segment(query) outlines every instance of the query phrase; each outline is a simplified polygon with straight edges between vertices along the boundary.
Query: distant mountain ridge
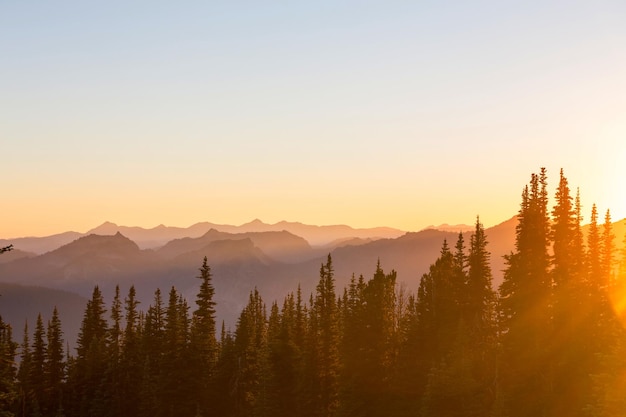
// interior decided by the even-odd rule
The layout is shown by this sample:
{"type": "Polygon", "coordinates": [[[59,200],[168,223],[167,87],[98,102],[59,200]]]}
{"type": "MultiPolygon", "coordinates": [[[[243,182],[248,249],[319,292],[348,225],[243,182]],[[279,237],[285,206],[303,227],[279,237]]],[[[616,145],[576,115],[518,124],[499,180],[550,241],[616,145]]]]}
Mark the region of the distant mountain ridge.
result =
{"type": "Polygon", "coordinates": [[[54,250],[79,238],[90,234],[103,235],[113,235],[119,232],[133,241],[142,249],[158,249],[173,240],[187,238],[198,238],[204,235],[211,229],[227,233],[270,232],[278,232],[287,231],[306,240],[310,246],[323,246],[349,239],[359,239],[368,240],[384,238],[396,238],[407,232],[401,230],[387,227],[363,228],[355,228],[345,225],[318,226],[294,222],[283,221],[273,224],[267,224],[258,219],[238,226],[203,222],[197,223],[185,228],[160,225],[148,229],[135,226],[122,226],[107,221],[85,233],[69,232],[41,237],[26,237],[11,239],[0,239],[0,245],[6,245],[13,244],[16,249],[36,254],[41,254],[54,250]]]}
{"type": "Polygon", "coordinates": [[[476,226],[463,224],[452,225],[445,223],[438,226],[431,225],[421,230],[427,230],[431,229],[435,230],[453,232],[459,233],[460,232],[471,232],[476,226]]]}

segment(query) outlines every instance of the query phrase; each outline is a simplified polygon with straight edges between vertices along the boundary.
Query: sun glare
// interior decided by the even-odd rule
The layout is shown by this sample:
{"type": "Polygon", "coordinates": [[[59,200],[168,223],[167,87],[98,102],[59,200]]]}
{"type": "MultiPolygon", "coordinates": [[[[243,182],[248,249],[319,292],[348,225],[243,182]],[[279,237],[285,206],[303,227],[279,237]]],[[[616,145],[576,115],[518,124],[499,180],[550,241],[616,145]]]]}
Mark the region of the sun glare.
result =
{"type": "Polygon", "coordinates": [[[618,281],[615,286],[611,292],[611,301],[615,314],[622,324],[623,327],[626,328],[626,282],[624,282],[626,277],[621,274],[621,276],[618,275],[618,281]]]}

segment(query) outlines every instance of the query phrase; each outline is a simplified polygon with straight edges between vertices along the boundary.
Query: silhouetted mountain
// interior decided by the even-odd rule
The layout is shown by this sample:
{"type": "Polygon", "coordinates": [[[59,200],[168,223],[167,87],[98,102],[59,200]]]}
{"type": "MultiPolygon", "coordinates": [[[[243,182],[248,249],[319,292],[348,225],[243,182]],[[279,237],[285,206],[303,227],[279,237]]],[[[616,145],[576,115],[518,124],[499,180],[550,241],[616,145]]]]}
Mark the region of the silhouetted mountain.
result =
{"type": "Polygon", "coordinates": [[[35,253],[30,252],[26,252],[18,249],[19,250],[13,250],[3,253],[0,257],[0,264],[11,262],[12,262],[19,259],[37,256],[35,253]]]}
{"type": "Polygon", "coordinates": [[[37,254],[41,254],[56,249],[77,239],[83,235],[77,232],[70,232],[72,231],[45,237],[26,237],[11,239],[0,239],[0,247],[6,246],[10,244],[13,244],[15,250],[20,250],[37,254]]]}
{"type": "Polygon", "coordinates": [[[137,227],[119,226],[110,222],[106,222],[101,225],[87,232],[87,234],[112,235],[120,233],[132,240],[142,249],[157,248],[174,239],[178,239],[186,237],[197,237],[201,236],[212,227],[217,226],[210,223],[199,223],[188,228],[172,227],[161,225],[148,229],[137,227]]]}
{"type": "Polygon", "coordinates": [[[432,229],[442,231],[459,233],[460,232],[471,232],[475,226],[471,225],[461,224],[453,225],[445,224],[445,223],[437,226],[431,225],[423,229],[424,230],[432,229]]]}
{"type": "Polygon", "coordinates": [[[66,342],[73,346],[77,338],[87,300],[88,299],[71,292],[35,286],[29,286],[7,283],[0,283],[0,316],[13,327],[14,339],[21,341],[25,322],[28,321],[30,335],[34,332],[37,314],[41,313],[44,324],[51,318],[54,307],[58,308],[59,316],[63,325],[63,336],[66,342]]]}
{"type": "Polygon", "coordinates": [[[212,229],[226,233],[236,234],[247,233],[280,232],[286,231],[303,238],[311,245],[316,246],[326,245],[331,242],[339,239],[356,238],[366,239],[383,238],[394,238],[400,236],[406,232],[395,229],[384,227],[357,229],[343,225],[320,226],[306,225],[302,223],[282,221],[274,224],[267,224],[257,219],[239,226],[218,224],[206,222],[195,224],[187,228],[168,227],[161,225],[151,229],[145,229],[138,227],[117,226],[109,221],[89,232],[99,234],[112,234],[119,232],[136,242],[140,248],[155,248],[163,245],[172,240],[176,239],[200,237],[212,229]]]}
{"type": "Polygon", "coordinates": [[[355,229],[345,225],[329,226],[316,226],[284,221],[274,224],[268,224],[257,219],[239,226],[218,224],[207,222],[198,223],[186,228],[165,226],[161,225],[148,229],[137,227],[120,226],[114,223],[106,222],[84,234],[74,232],[70,232],[44,237],[32,237],[0,240],[0,245],[6,246],[12,243],[15,248],[38,254],[49,252],[73,241],[80,237],[92,234],[101,235],[113,235],[119,232],[133,241],[142,249],[158,248],[175,239],[192,238],[197,238],[202,236],[212,229],[222,232],[234,234],[257,232],[281,232],[285,231],[305,239],[310,245],[323,246],[337,240],[357,238],[364,239],[393,238],[401,236],[405,232],[395,229],[383,227],[364,229],[355,229]]]}
{"type": "Polygon", "coordinates": [[[172,240],[156,252],[165,259],[170,259],[184,253],[197,250],[197,249],[205,246],[209,243],[219,240],[234,240],[249,239],[266,255],[276,260],[283,262],[292,263],[297,262],[315,257],[315,254],[307,241],[286,231],[252,232],[234,234],[232,233],[220,232],[212,228],[200,238],[187,238],[172,240]]]}
{"type": "Polygon", "coordinates": [[[135,243],[118,233],[112,236],[89,235],[78,239],[55,250],[33,258],[26,258],[0,265],[0,281],[67,289],[80,291],[84,294],[92,289],[95,284],[101,284],[105,282],[125,281],[131,278],[138,272],[151,268],[151,264],[155,257],[152,251],[141,251],[135,243]]]}
{"type": "Polygon", "coordinates": [[[339,239],[354,238],[367,239],[396,238],[403,235],[405,231],[386,227],[366,228],[354,228],[344,225],[314,226],[296,222],[290,222],[282,221],[273,225],[267,225],[273,230],[286,230],[307,240],[313,246],[322,246],[339,239]]]}
{"type": "Polygon", "coordinates": [[[331,251],[337,248],[345,246],[357,246],[369,243],[378,239],[366,238],[342,238],[331,242],[323,246],[319,247],[320,250],[331,251]]]}

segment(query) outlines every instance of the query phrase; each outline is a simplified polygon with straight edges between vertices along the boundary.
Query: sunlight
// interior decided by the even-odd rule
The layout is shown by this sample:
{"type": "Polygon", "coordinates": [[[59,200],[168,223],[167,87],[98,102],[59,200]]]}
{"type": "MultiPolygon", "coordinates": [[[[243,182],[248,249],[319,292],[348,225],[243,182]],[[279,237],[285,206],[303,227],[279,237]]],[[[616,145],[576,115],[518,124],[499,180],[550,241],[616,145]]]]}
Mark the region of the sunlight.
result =
{"type": "Polygon", "coordinates": [[[618,274],[617,282],[610,294],[611,302],[614,311],[617,317],[621,322],[623,327],[626,328],[626,282],[624,282],[626,277],[622,274],[618,274]]]}

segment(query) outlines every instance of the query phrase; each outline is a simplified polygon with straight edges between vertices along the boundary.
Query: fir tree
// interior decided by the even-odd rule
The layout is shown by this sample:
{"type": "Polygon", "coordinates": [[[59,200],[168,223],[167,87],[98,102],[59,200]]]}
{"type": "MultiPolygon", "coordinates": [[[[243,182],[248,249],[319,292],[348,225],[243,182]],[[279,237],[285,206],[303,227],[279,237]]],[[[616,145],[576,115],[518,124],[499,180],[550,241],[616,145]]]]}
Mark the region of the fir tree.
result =
{"type": "Polygon", "coordinates": [[[211,381],[217,359],[217,349],[215,315],[214,289],[212,283],[211,271],[205,255],[198,277],[201,281],[199,293],[196,298],[197,309],[193,313],[191,332],[191,353],[196,364],[195,368],[196,374],[194,378],[195,383],[194,396],[198,399],[200,411],[204,415],[208,415],[210,411],[210,405],[213,401],[211,397],[211,381]]]}
{"type": "Polygon", "coordinates": [[[16,381],[16,376],[17,370],[15,360],[17,345],[12,338],[12,330],[11,326],[3,321],[0,316],[0,417],[13,417],[15,414],[11,411],[14,407],[18,399],[18,395],[16,381]]]}
{"type": "Polygon", "coordinates": [[[502,359],[506,366],[500,366],[501,374],[500,382],[503,386],[503,394],[506,398],[506,408],[512,417],[532,415],[538,416],[545,415],[549,407],[549,401],[552,394],[552,365],[548,354],[552,326],[551,322],[552,284],[549,269],[550,258],[548,254],[549,234],[549,222],[547,210],[546,172],[542,167],[540,174],[532,174],[530,184],[524,188],[516,233],[515,252],[506,256],[507,268],[504,275],[504,280],[500,287],[500,329],[502,336],[502,359]]]}
{"type": "Polygon", "coordinates": [[[51,319],[48,323],[47,332],[47,341],[46,360],[44,368],[46,385],[45,390],[45,400],[42,408],[50,415],[54,415],[59,410],[63,409],[62,398],[63,387],[65,379],[65,356],[63,348],[64,342],[62,336],[62,327],[57,308],[55,306],[51,319]]]}
{"type": "Polygon", "coordinates": [[[464,404],[472,404],[472,413],[466,412],[467,416],[474,415],[478,416],[487,415],[490,411],[495,400],[494,395],[494,381],[496,377],[495,365],[497,328],[495,311],[496,307],[496,296],[492,286],[492,273],[490,263],[490,253],[487,249],[488,242],[483,225],[477,216],[474,230],[470,240],[470,251],[468,257],[467,304],[467,314],[465,320],[460,327],[455,349],[456,356],[450,355],[453,360],[458,361],[459,371],[459,380],[466,380],[465,395],[462,399],[464,404]],[[459,352],[459,346],[467,346],[459,352]],[[467,333],[463,332],[467,327],[467,333]]]}
{"type": "Polygon", "coordinates": [[[120,390],[123,394],[120,400],[121,409],[120,413],[127,416],[137,416],[139,413],[141,385],[142,361],[142,356],[140,350],[140,338],[139,329],[140,323],[138,309],[139,302],[136,298],[136,291],[134,286],[131,286],[125,301],[125,326],[123,334],[123,342],[122,349],[120,353],[120,371],[119,382],[120,390]]]}
{"type": "Polygon", "coordinates": [[[144,329],[141,341],[142,363],[140,364],[142,368],[140,388],[139,415],[143,417],[156,417],[164,415],[164,410],[160,405],[163,393],[163,384],[162,379],[168,376],[163,375],[165,343],[165,313],[160,289],[156,289],[154,296],[153,304],[149,306],[146,316],[144,329]]]}
{"type": "Polygon", "coordinates": [[[256,288],[250,295],[248,304],[242,312],[239,318],[235,335],[235,346],[237,358],[237,365],[232,388],[234,399],[234,406],[237,416],[251,416],[262,415],[265,391],[263,384],[265,376],[265,358],[267,339],[267,321],[264,304],[256,288]]]}
{"type": "Polygon", "coordinates": [[[104,416],[111,407],[107,400],[106,371],[108,364],[109,349],[108,342],[109,329],[105,316],[106,310],[102,294],[97,286],[93,289],[92,298],[88,301],[79,333],[76,348],[77,355],[70,368],[68,384],[71,395],[69,401],[70,407],[67,411],[70,416],[104,416]]]}
{"type": "Polygon", "coordinates": [[[24,326],[23,338],[20,347],[20,363],[17,375],[17,380],[19,396],[19,408],[22,412],[22,415],[28,415],[31,413],[32,399],[32,357],[29,336],[28,323],[26,322],[24,326]]]}
{"type": "Polygon", "coordinates": [[[31,373],[30,378],[32,389],[32,401],[40,410],[44,406],[45,398],[46,380],[45,376],[46,354],[45,330],[41,314],[39,313],[37,318],[34,335],[33,334],[32,355],[32,364],[30,369],[31,373]]]}
{"type": "Polygon", "coordinates": [[[334,273],[331,256],[329,253],[326,264],[322,264],[320,271],[320,279],[317,286],[315,298],[311,313],[314,318],[311,329],[314,336],[314,353],[315,373],[313,397],[315,402],[315,415],[319,417],[330,417],[335,415],[339,405],[338,389],[339,385],[339,343],[337,298],[335,294],[334,273]]]}

